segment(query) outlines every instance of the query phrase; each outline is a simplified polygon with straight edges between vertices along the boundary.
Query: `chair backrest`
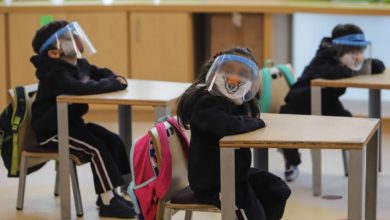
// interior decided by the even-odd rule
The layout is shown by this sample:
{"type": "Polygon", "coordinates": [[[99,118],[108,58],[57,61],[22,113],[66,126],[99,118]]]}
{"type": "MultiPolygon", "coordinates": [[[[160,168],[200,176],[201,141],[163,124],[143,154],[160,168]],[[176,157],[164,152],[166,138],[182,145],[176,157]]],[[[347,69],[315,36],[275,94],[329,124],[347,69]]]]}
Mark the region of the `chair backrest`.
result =
{"type": "MultiPolygon", "coordinates": [[[[271,70],[272,81],[271,82],[271,89],[272,99],[269,111],[269,113],[279,113],[281,106],[285,103],[284,100],[286,96],[290,89],[290,86],[284,76],[277,67],[272,67],[271,70]]],[[[286,66],[290,68],[291,72],[293,72],[292,69],[291,64],[286,66]]]]}
{"type": "MultiPolygon", "coordinates": [[[[172,162],[172,180],[171,185],[168,191],[165,196],[164,201],[168,201],[181,190],[187,186],[188,186],[188,161],[184,145],[184,143],[175,129],[169,122],[164,122],[164,125],[168,135],[169,133],[168,139],[171,152],[172,162]]],[[[152,139],[153,145],[156,151],[157,159],[157,164],[158,168],[161,160],[161,145],[160,145],[158,133],[156,128],[152,128],[149,133],[152,139]]]]}
{"type": "MultiPolygon", "coordinates": [[[[37,144],[34,133],[33,133],[31,125],[31,106],[35,99],[35,95],[37,90],[37,84],[30,84],[32,85],[28,85],[24,86],[26,95],[26,114],[24,119],[19,128],[19,135],[18,139],[19,153],[27,148],[37,144]]],[[[15,101],[14,100],[14,96],[13,98],[14,93],[12,89],[8,91],[10,96],[11,96],[11,100],[15,101]]],[[[12,104],[15,105],[15,103],[12,104]]]]}

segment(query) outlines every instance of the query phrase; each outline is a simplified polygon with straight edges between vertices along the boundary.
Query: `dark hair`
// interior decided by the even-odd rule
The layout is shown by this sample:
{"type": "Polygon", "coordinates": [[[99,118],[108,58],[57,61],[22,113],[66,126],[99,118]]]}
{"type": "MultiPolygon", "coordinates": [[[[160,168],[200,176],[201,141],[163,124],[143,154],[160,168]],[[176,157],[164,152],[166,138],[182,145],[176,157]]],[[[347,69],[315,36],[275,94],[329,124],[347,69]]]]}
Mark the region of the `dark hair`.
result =
{"type": "MultiPolygon", "coordinates": [[[[39,29],[36,32],[34,37],[32,41],[32,46],[35,53],[38,54],[40,49],[45,42],[56,32],[70,23],[66,22],[68,21],[61,20],[57,20],[59,21],[54,21],[47,24],[43,26],[39,29]]],[[[55,49],[52,47],[50,47],[45,50],[46,51],[51,49],[55,49]]],[[[47,53],[43,53],[41,54],[46,54],[47,56],[47,53]]]]}
{"type": "MultiPolygon", "coordinates": [[[[332,39],[336,39],[336,38],[348,35],[355,34],[364,34],[364,33],[361,28],[353,24],[338,24],[332,31],[332,39]]],[[[339,45],[335,48],[337,56],[338,57],[340,57],[347,53],[351,52],[352,51],[360,51],[364,49],[365,49],[365,47],[355,46],[339,45]]]]}
{"type": "MultiPolygon", "coordinates": [[[[190,119],[193,112],[193,106],[198,99],[203,95],[207,93],[205,86],[206,80],[206,76],[214,61],[219,55],[228,54],[240,55],[248,58],[253,61],[257,64],[256,60],[252,52],[247,48],[234,47],[236,48],[231,48],[218,53],[211,59],[206,62],[201,69],[199,74],[197,78],[187,90],[182,94],[178,100],[177,111],[178,121],[184,128],[189,129],[190,119]]],[[[248,102],[252,116],[257,118],[260,114],[260,110],[259,101],[260,93],[258,92],[255,98],[248,102]]]]}
{"type": "Polygon", "coordinates": [[[364,34],[364,33],[361,28],[356,25],[352,24],[340,24],[336,26],[335,26],[332,31],[332,39],[333,39],[344,36],[354,34],[364,34]]]}

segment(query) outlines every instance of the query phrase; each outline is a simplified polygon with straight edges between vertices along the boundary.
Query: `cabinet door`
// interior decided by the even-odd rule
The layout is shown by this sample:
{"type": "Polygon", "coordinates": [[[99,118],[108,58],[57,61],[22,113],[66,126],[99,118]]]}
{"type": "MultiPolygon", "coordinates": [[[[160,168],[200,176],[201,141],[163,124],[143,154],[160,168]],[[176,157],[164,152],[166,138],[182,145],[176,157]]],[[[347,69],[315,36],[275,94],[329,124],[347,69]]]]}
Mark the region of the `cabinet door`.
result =
{"type": "Polygon", "coordinates": [[[33,65],[30,61],[30,59],[34,54],[32,47],[32,40],[34,36],[37,29],[39,29],[42,16],[50,15],[55,19],[66,19],[66,14],[46,13],[10,13],[9,16],[9,44],[10,82],[10,86],[13,87],[20,85],[24,85],[33,83],[37,82],[35,75],[35,69],[33,65]]]}
{"type": "Polygon", "coordinates": [[[128,77],[129,73],[128,66],[129,68],[128,43],[129,39],[128,34],[128,27],[127,23],[128,21],[126,12],[92,12],[90,13],[68,13],[67,17],[69,21],[78,21],[90,39],[97,51],[97,53],[87,58],[89,62],[100,67],[106,67],[114,71],[116,73],[128,77]]]}
{"type": "Polygon", "coordinates": [[[4,14],[0,14],[0,110],[1,112],[4,108],[6,103],[7,91],[8,87],[7,86],[6,65],[6,57],[5,52],[6,54],[5,43],[5,23],[4,14]]]}
{"type": "Polygon", "coordinates": [[[233,47],[247,47],[253,52],[256,57],[257,61],[261,64],[263,60],[263,44],[262,46],[263,38],[263,16],[255,14],[241,14],[235,15],[236,17],[232,14],[216,14],[211,16],[211,54],[212,56],[218,52],[233,47]]]}
{"type": "Polygon", "coordinates": [[[131,53],[131,78],[170,81],[189,82],[193,80],[194,76],[194,59],[193,36],[192,15],[187,13],[131,13],[130,17],[131,53]]]}

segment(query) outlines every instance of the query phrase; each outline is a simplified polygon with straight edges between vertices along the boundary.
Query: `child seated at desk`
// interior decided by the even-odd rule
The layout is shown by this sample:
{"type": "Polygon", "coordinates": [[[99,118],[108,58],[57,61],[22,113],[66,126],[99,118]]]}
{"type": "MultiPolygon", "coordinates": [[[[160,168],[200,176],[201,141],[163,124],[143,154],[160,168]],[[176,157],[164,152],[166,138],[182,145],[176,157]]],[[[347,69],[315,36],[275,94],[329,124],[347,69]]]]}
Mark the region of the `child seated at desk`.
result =
{"type": "MultiPolygon", "coordinates": [[[[177,112],[179,121],[184,127],[191,130],[188,176],[190,185],[200,203],[213,204],[220,208],[220,152],[219,141],[222,137],[247,132],[264,127],[265,123],[259,118],[260,114],[258,99],[260,83],[259,72],[254,56],[247,48],[234,48],[222,52],[218,54],[204,66],[202,71],[198,78],[179,99],[177,112]]],[[[237,149],[235,153],[236,191],[236,219],[263,220],[276,220],[282,218],[286,202],[291,192],[286,183],[278,177],[268,172],[251,168],[251,149],[237,149]]]]}
{"type": "MultiPolygon", "coordinates": [[[[298,80],[291,88],[285,99],[286,104],[281,107],[280,113],[293,114],[311,114],[311,80],[319,78],[330,79],[339,79],[349,77],[360,74],[373,74],[382,73],[385,69],[383,62],[377,59],[371,59],[370,55],[370,42],[365,40],[364,32],[358,26],[351,24],[340,24],[335,27],[332,32],[332,36],[323,38],[317,51],[315,56],[304,70],[302,75],[298,80]]],[[[340,116],[351,117],[352,115],[349,111],[345,109],[338,98],[345,93],[346,89],[342,88],[326,88],[322,90],[322,114],[330,116],[340,116]]],[[[287,181],[294,181],[299,175],[298,166],[301,162],[300,155],[297,149],[284,149],[283,152],[285,160],[285,177],[287,181]]]]}
{"type": "MultiPolygon", "coordinates": [[[[115,75],[111,70],[97,67],[88,63],[82,56],[95,53],[95,49],[82,29],[77,22],[54,21],[38,29],[31,43],[36,54],[30,59],[36,68],[36,75],[39,81],[36,99],[32,106],[32,127],[38,141],[42,148],[58,149],[57,113],[56,96],[67,94],[72,95],[83,95],[110,92],[124,89],[128,86],[125,78],[115,75]]],[[[103,217],[130,218],[135,216],[134,208],[132,204],[117,194],[113,189],[124,184],[124,180],[122,176],[130,173],[129,163],[125,148],[119,136],[96,124],[84,122],[82,116],[88,112],[88,104],[69,104],[69,140],[70,154],[84,154],[90,161],[94,179],[95,190],[98,195],[96,204],[99,208],[99,215],[103,217]]]]}

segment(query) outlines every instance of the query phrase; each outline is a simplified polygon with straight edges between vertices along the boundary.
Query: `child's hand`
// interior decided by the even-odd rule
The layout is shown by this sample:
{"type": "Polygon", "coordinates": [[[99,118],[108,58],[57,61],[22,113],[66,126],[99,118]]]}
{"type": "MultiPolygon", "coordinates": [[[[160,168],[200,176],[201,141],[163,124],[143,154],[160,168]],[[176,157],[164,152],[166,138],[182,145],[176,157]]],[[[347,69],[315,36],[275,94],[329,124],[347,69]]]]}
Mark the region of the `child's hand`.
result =
{"type": "Polygon", "coordinates": [[[127,85],[127,81],[124,77],[120,76],[118,76],[117,75],[116,80],[120,82],[120,84],[125,85],[127,85]]]}

